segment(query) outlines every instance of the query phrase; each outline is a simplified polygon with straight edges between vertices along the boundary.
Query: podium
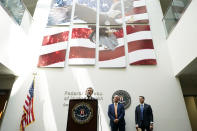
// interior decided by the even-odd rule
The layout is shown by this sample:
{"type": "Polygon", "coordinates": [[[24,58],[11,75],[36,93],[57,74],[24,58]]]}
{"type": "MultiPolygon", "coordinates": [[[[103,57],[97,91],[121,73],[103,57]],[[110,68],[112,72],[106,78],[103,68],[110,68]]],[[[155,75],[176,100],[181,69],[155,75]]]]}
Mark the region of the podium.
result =
{"type": "Polygon", "coordinates": [[[97,131],[97,125],[98,105],[98,101],[96,100],[78,99],[71,99],[69,102],[68,118],[67,121],[67,127],[66,131],[97,131]]]}

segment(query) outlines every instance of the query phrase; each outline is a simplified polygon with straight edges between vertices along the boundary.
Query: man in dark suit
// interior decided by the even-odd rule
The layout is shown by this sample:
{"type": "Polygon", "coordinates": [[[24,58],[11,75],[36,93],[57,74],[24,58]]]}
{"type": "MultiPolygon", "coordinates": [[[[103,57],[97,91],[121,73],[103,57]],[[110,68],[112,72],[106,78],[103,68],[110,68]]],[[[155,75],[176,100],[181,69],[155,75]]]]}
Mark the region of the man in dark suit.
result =
{"type": "Polygon", "coordinates": [[[108,114],[110,121],[111,131],[118,131],[119,128],[119,131],[125,131],[125,120],[124,118],[125,114],[125,110],[123,104],[119,103],[119,99],[120,99],[118,95],[115,95],[113,100],[114,102],[114,103],[109,105],[108,110],[108,114]]]}
{"type": "Polygon", "coordinates": [[[140,96],[139,98],[140,104],[136,107],[135,114],[136,129],[138,130],[139,127],[140,129],[141,127],[142,131],[149,131],[153,130],[153,116],[152,109],[150,105],[144,103],[145,98],[143,97],[145,96],[140,96]]]}
{"type": "Polygon", "coordinates": [[[92,100],[96,100],[94,99],[96,98],[92,97],[94,90],[92,87],[88,87],[86,90],[86,95],[85,99],[92,100]]]}

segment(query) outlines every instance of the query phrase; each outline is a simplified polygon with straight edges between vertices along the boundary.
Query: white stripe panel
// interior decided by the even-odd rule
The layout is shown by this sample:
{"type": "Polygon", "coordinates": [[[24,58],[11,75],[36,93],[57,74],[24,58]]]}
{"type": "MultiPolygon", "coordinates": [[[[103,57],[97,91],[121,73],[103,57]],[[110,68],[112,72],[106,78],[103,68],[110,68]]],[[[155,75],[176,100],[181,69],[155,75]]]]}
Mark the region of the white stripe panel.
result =
{"type": "Polygon", "coordinates": [[[57,25],[69,26],[70,24],[70,22],[67,22],[58,24],[57,25]]]}
{"type": "MultiPolygon", "coordinates": [[[[117,39],[119,44],[116,48],[119,47],[124,46],[124,39],[123,38],[119,38],[117,39]]],[[[100,47],[99,46],[99,51],[106,50],[104,46],[100,47]]]]}
{"type": "Polygon", "coordinates": [[[65,66],[65,62],[57,62],[59,63],[55,63],[47,66],[40,66],[43,67],[55,67],[53,68],[60,67],[64,67],[65,66]]]}
{"type": "Polygon", "coordinates": [[[147,5],[146,4],[145,0],[141,0],[137,1],[134,1],[133,3],[133,7],[139,7],[147,5]]]}
{"type": "Polygon", "coordinates": [[[139,50],[132,52],[129,53],[129,63],[133,63],[141,60],[150,59],[156,59],[154,51],[154,49],[141,49],[143,50],[139,50]]]}
{"type": "Polygon", "coordinates": [[[69,31],[69,28],[67,27],[53,27],[49,28],[45,28],[44,35],[42,36],[45,36],[57,34],[63,32],[69,31]]]}
{"type": "Polygon", "coordinates": [[[79,47],[80,46],[81,47],[94,48],[96,47],[95,43],[92,42],[88,39],[80,38],[76,38],[78,39],[71,39],[70,42],[70,47],[79,47]]]}
{"type": "Polygon", "coordinates": [[[94,65],[95,63],[95,58],[69,58],[69,65],[94,65]]]}
{"type": "Polygon", "coordinates": [[[83,28],[92,29],[87,26],[89,25],[74,25],[73,24],[72,29],[75,28],[83,28]]]}
{"type": "Polygon", "coordinates": [[[49,45],[42,46],[40,51],[40,55],[46,54],[61,50],[66,49],[67,49],[67,43],[69,42],[59,42],[61,43],[57,43],[49,45]]]}
{"type": "Polygon", "coordinates": [[[142,31],[133,33],[127,35],[127,42],[130,42],[140,40],[148,39],[152,39],[151,31],[142,31]]]}
{"type": "Polygon", "coordinates": [[[99,62],[99,67],[102,68],[116,68],[120,67],[118,68],[126,67],[126,61],[125,56],[123,56],[112,60],[100,61],[99,62]]]}
{"type": "Polygon", "coordinates": [[[135,21],[141,20],[145,20],[149,19],[148,14],[149,13],[144,13],[140,14],[137,14],[133,15],[134,22],[135,21]]]}
{"type": "Polygon", "coordinates": [[[127,16],[125,16],[125,20],[126,22],[130,20],[131,18],[134,22],[140,20],[145,20],[149,19],[148,14],[149,13],[141,13],[143,14],[138,14],[127,16]]]}
{"type": "Polygon", "coordinates": [[[88,23],[86,21],[79,19],[75,19],[77,20],[73,20],[73,23],[76,23],[74,24],[79,23],[88,23]]]}

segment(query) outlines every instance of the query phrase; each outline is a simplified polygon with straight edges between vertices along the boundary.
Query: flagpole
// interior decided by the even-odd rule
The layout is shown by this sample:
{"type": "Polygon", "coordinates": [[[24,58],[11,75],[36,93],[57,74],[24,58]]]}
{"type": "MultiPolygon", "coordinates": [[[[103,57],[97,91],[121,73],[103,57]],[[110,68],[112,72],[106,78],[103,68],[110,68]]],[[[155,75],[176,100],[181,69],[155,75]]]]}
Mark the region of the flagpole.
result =
{"type": "MultiPolygon", "coordinates": [[[[33,75],[34,76],[33,79],[34,91],[34,99],[35,97],[35,78],[37,74],[37,72],[34,72],[33,75]]],[[[32,108],[34,108],[33,103],[35,102],[32,102],[32,108]]],[[[34,112],[33,111],[34,120],[35,120],[34,112]]],[[[34,122],[35,121],[33,121],[33,122],[34,122]]]]}
{"type": "Polygon", "coordinates": [[[35,78],[37,74],[37,72],[34,72],[33,75],[33,77],[34,75],[33,80],[35,86],[35,78]]]}

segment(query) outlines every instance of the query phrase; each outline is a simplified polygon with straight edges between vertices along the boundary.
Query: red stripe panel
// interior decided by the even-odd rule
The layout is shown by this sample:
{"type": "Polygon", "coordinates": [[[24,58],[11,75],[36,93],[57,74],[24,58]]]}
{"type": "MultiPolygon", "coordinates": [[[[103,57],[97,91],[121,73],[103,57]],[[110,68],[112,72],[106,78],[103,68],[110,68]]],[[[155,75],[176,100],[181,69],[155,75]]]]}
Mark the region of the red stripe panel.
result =
{"type": "Polygon", "coordinates": [[[146,40],[141,40],[130,42],[128,44],[128,51],[129,53],[137,50],[144,49],[154,49],[153,43],[151,39],[150,40],[148,39],[146,40]]]}
{"type": "Polygon", "coordinates": [[[116,32],[112,33],[116,36],[117,40],[119,38],[123,38],[124,37],[123,28],[111,28],[116,30],[116,32]]]}
{"type": "Polygon", "coordinates": [[[131,65],[156,65],[157,64],[156,59],[144,59],[146,60],[142,60],[132,63],[129,64],[131,65]]]}
{"type": "Polygon", "coordinates": [[[93,31],[93,29],[83,28],[73,28],[72,33],[72,39],[82,38],[86,39],[84,38],[88,39],[90,35],[93,31]]]}
{"type": "Polygon", "coordinates": [[[149,20],[139,20],[131,22],[130,21],[126,23],[139,23],[144,24],[142,23],[146,24],[149,23],[149,20]]]}
{"type": "Polygon", "coordinates": [[[80,47],[71,47],[70,49],[70,53],[69,57],[70,59],[75,58],[95,58],[95,48],[80,47]]]}
{"type": "Polygon", "coordinates": [[[129,11],[125,13],[126,16],[138,14],[148,13],[147,12],[146,6],[142,6],[140,7],[135,7],[129,11]]]}
{"type": "Polygon", "coordinates": [[[43,38],[43,41],[42,46],[48,45],[60,42],[68,41],[69,31],[65,31],[67,32],[62,32],[57,34],[46,36],[43,38]]]}
{"type": "Polygon", "coordinates": [[[126,26],[127,34],[131,34],[136,32],[145,31],[150,31],[150,26],[148,25],[128,25],[126,26]]]}
{"type": "Polygon", "coordinates": [[[125,56],[125,51],[124,46],[120,46],[122,47],[117,47],[114,51],[108,50],[103,50],[99,51],[99,61],[103,61],[115,59],[120,57],[125,56]]]}
{"type": "Polygon", "coordinates": [[[66,50],[61,50],[59,51],[53,52],[48,54],[42,55],[39,57],[38,67],[46,66],[60,62],[64,62],[65,60],[66,50]]]}

